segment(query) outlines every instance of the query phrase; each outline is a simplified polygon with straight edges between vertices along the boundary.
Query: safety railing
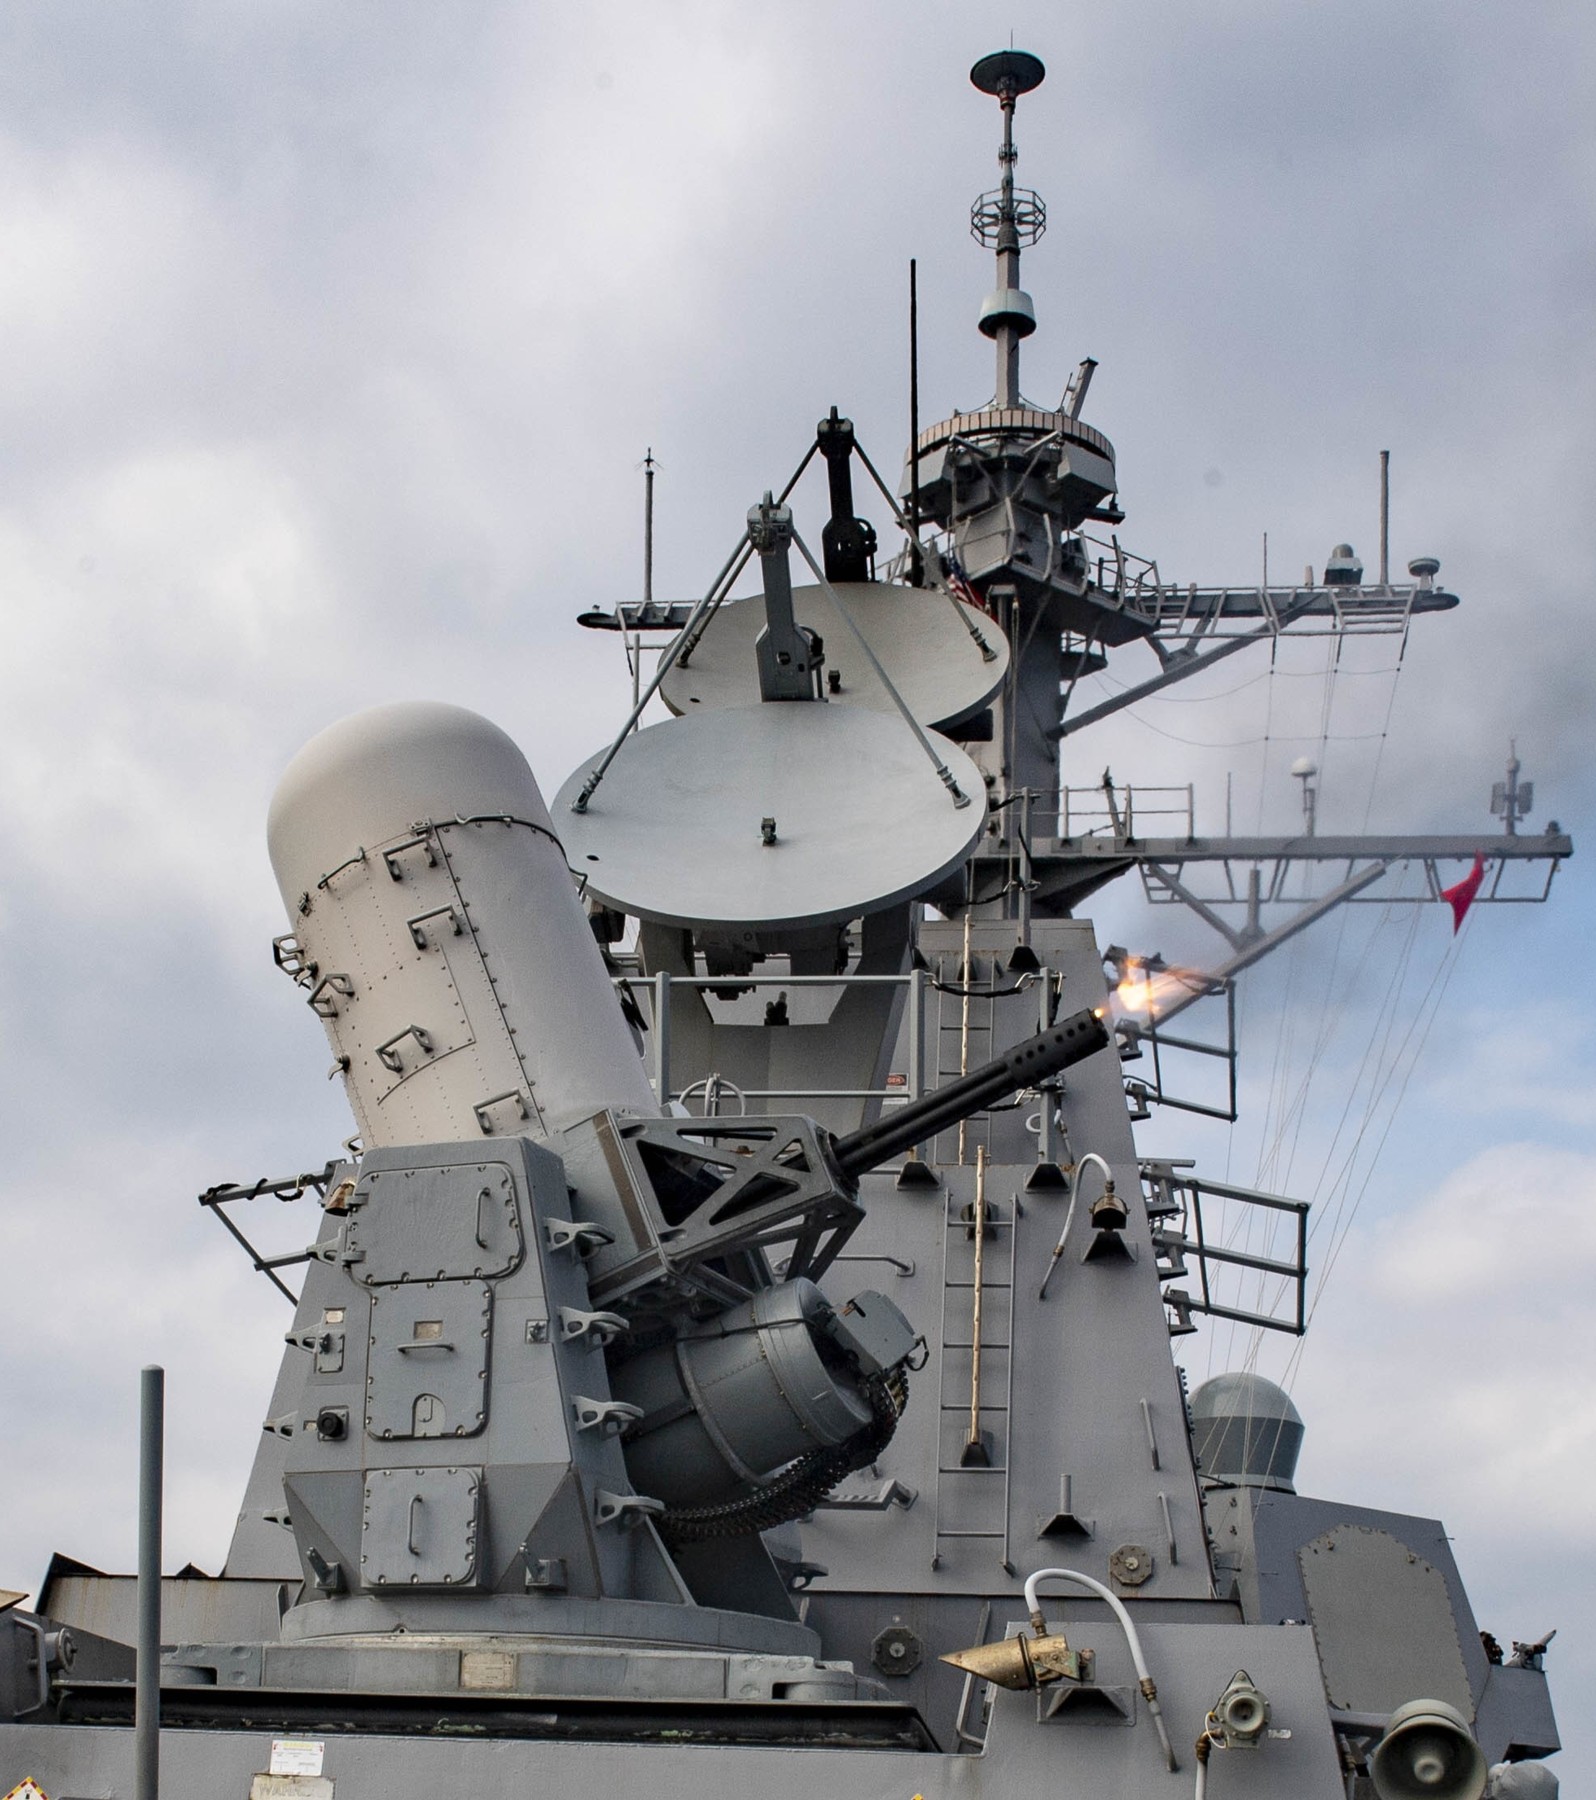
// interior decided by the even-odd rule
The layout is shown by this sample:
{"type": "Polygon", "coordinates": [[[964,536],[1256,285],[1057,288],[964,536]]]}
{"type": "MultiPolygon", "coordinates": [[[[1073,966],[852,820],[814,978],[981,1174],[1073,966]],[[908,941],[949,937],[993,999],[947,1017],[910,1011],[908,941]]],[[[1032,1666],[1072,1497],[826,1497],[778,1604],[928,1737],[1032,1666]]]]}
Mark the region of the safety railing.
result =
{"type": "Polygon", "coordinates": [[[707,1112],[715,1097],[713,1084],[718,1081],[721,1095],[731,1091],[743,1102],[836,1099],[913,1101],[926,1092],[924,1010],[926,971],[913,969],[900,973],[878,974],[844,973],[833,975],[754,974],[687,975],[658,971],[639,982],[624,974],[613,977],[617,991],[631,994],[635,1001],[640,986],[650,997],[650,1063],[655,1094],[662,1105],[702,1096],[707,1112]],[[840,989],[866,986],[893,986],[906,988],[908,1056],[903,1086],[861,1087],[740,1088],[721,1077],[705,1077],[678,1091],[672,1084],[671,995],[673,987],[702,992],[763,990],[840,989]]]}
{"type": "Polygon", "coordinates": [[[1145,1159],[1139,1164],[1155,1253],[1173,1336],[1192,1332],[1194,1313],[1301,1337],[1306,1331],[1307,1227],[1309,1203],[1194,1175],[1189,1160],[1145,1159]],[[1283,1236],[1282,1253],[1269,1255],[1252,1248],[1253,1232],[1245,1232],[1238,1246],[1235,1230],[1215,1231],[1211,1214],[1205,1216],[1204,1201],[1264,1219],[1263,1243],[1272,1250],[1283,1236]],[[1239,1306],[1228,1287],[1222,1297],[1218,1280],[1225,1274],[1241,1281],[1254,1276],[1259,1303],[1252,1307],[1239,1306]],[[1168,1285],[1195,1272],[1199,1283],[1196,1293],[1168,1285]]]}
{"type": "MultiPolygon", "coordinates": [[[[1147,837],[1190,839],[1194,834],[1194,783],[1177,786],[1099,786],[1062,788],[1057,813],[1057,836],[1062,839],[1097,836],[1124,838],[1147,837]]],[[[1039,808],[1035,815],[1037,836],[1046,836],[1047,814],[1039,808]]]]}

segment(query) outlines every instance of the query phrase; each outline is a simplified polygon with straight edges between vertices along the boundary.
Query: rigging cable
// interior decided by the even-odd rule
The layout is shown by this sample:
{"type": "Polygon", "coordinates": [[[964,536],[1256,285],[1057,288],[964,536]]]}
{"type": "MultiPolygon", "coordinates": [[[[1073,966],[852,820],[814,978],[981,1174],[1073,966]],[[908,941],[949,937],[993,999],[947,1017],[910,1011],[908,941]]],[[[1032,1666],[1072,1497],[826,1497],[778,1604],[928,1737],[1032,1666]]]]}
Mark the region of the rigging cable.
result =
{"type": "MultiPolygon", "coordinates": [[[[1401,1080],[1351,1206],[1347,1209],[1338,1236],[1334,1239],[1308,1310],[1310,1324],[1324,1293],[1326,1285],[1345,1246],[1387,1140],[1401,1109],[1401,1104],[1459,962],[1462,934],[1447,950],[1435,972],[1400,1048],[1397,1061],[1406,1061],[1401,1080]],[[1418,1036],[1410,1054],[1405,1054],[1416,1031],[1418,1036]]],[[[1293,1366],[1300,1360],[1300,1344],[1291,1359],[1293,1366]]],[[[1394,1066],[1387,1078],[1387,1086],[1395,1070],[1394,1066]]],[[[1363,1133],[1353,1151],[1360,1147],[1363,1133]]]]}
{"type": "MultiPolygon", "coordinates": [[[[1371,671],[1346,671],[1341,666],[1339,654],[1331,655],[1328,642],[1324,668],[1317,672],[1322,679],[1319,751],[1320,780],[1329,760],[1328,744],[1374,739],[1380,746],[1368,779],[1361,827],[1366,832],[1378,784],[1378,776],[1405,656],[1406,634],[1396,662],[1371,671]],[[1335,735],[1332,728],[1339,678],[1344,673],[1392,675],[1379,733],[1335,735]]],[[[1312,1082],[1351,1004],[1351,989],[1339,978],[1350,922],[1350,914],[1343,907],[1326,978],[1325,997],[1320,1006],[1320,1024],[1313,1037],[1306,1067],[1288,1103],[1282,1090],[1271,1094],[1271,1107],[1280,1106],[1273,1139],[1261,1157],[1259,1186],[1267,1185],[1263,1178],[1265,1167],[1273,1174],[1283,1150],[1286,1160],[1280,1183],[1289,1188],[1308,1112],[1307,1101],[1312,1082]],[[1339,1002],[1333,1003],[1331,997],[1340,994],[1339,1002]]],[[[1369,1052],[1380,1033],[1378,1022],[1352,1085],[1326,1160],[1332,1157],[1366,1072],[1369,1052]]],[[[1401,989],[1418,926],[1419,909],[1414,908],[1391,987],[1401,989]]],[[[1262,1343],[1263,1328],[1253,1327],[1246,1366],[1254,1366],[1262,1343]]],[[[1272,1310],[1262,1303],[1268,1278],[1260,1272],[1256,1278],[1256,1311],[1272,1310]]],[[[1388,904],[1370,939],[1394,916],[1388,904]]],[[[1371,1088],[1369,1110],[1378,1104],[1379,1093],[1371,1088]]],[[[1301,676],[1308,676],[1311,671],[1280,671],[1301,676]]],[[[1388,990],[1385,1014],[1389,1017],[1391,994],[1388,990]]]]}
{"type": "MultiPolygon", "coordinates": [[[[1299,1077],[1287,1077],[1294,1059],[1297,1020],[1292,1006],[1302,970],[1300,946],[1293,946],[1286,1002],[1281,1011],[1271,1072],[1269,1108],[1265,1120],[1257,1186],[1266,1186],[1284,1154],[1284,1179],[1287,1185],[1299,1154],[1312,1084],[1349,1011],[1354,995],[1340,974],[1347,949],[1350,915],[1343,908],[1324,984],[1324,996],[1316,1009],[1320,1020],[1309,1040],[1306,1066],[1299,1077]]],[[[1367,831],[1404,660],[1406,637],[1396,663],[1369,670],[1346,670],[1328,651],[1321,670],[1270,670],[1271,676],[1322,681],[1318,740],[1320,769],[1328,762],[1328,744],[1374,740],[1379,746],[1368,779],[1361,827],[1367,831]],[[1340,675],[1347,674],[1392,676],[1378,733],[1336,734],[1332,728],[1340,675]]],[[[1361,1088],[1372,1048],[1380,1034],[1378,1024],[1351,1088],[1331,1146],[1332,1155],[1361,1088]]],[[[1417,928],[1419,909],[1415,909],[1392,986],[1399,989],[1417,928]]],[[[1226,1141],[1226,1179],[1230,1177],[1236,1143],[1235,1121],[1231,1122],[1226,1141]]],[[[1254,1364],[1263,1338],[1263,1329],[1253,1326],[1246,1364],[1254,1364]]],[[[1264,742],[1275,739],[1272,707],[1275,693],[1271,680],[1270,707],[1264,742]]],[[[1256,1275],[1260,1310],[1268,1277],[1256,1275]]],[[[1388,905],[1374,931],[1393,918],[1388,905]]],[[[1211,1373],[1215,1334],[1207,1334],[1211,1373]]],[[[1249,1250],[1254,1221],[1249,1217],[1245,1230],[1249,1250]]],[[[1261,830],[1264,797],[1260,788],[1258,819],[1261,830]]],[[[1378,1105],[1378,1092],[1370,1090],[1369,1107],[1378,1105]]],[[[1233,1241],[1238,1226],[1233,1223],[1225,1241],[1233,1241]]],[[[1238,1290],[1247,1278],[1238,1271],[1235,1278],[1238,1290]]]]}

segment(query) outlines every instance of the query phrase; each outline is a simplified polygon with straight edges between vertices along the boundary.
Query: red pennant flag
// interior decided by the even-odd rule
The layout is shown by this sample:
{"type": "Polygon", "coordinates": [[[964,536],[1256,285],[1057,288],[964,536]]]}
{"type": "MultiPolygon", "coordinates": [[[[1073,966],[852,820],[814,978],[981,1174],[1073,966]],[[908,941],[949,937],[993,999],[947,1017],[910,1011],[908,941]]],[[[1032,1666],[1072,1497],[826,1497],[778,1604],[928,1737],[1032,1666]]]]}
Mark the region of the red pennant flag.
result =
{"type": "Polygon", "coordinates": [[[1454,936],[1459,929],[1483,882],[1485,871],[1485,864],[1482,852],[1476,852],[1473,865],[1468,874],[1454,885],[1441,891],[1440,897],[1451,905],[1454,919],[1454,936]]]}

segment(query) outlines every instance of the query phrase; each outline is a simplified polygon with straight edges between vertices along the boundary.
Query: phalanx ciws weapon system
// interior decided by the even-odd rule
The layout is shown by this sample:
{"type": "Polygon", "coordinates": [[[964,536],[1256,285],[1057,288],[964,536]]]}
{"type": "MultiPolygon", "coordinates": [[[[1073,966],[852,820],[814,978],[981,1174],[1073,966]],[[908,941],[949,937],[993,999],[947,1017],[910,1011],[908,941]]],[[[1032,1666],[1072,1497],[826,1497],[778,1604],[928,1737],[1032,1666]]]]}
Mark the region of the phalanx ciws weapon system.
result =
{"type": "Polygon", "coordinates": [[[1122,1065],[1204,1045],[1112,1013],[1103,952],[1078,906],[1128,868],[1220,928],[1234,954],[1157,1010],[1167,1022],[1326,912],[1417,864],[1433,898],[1449,860],[1557,867],[1569,840],[1518,832],[1529,790],[1514,788],[1507,838],[1223,839],[1150,835],[1109,780],[1104,829],[1075,829],[1058,745],[1105,711],[1286,631],[1398,633],[1453,604],[1430,557],[1370,584],[1349,548],[1296,589],[1174,587],[1087,527],[1121,520],[1113,445],[1083,419],[1090,359],[1054,407],[1020,394],[1018,349],[1037,321],[1019,269],[1046,211],[1016,180],[1015,110],[1043,67],[1010,49],[972,71],[1002,110],[1001,184],[970,215],[998,270],[978,322],[997,356],[991,402],[913,434],[901,487],[889,491],[835,407],[787,487],[766,492],[704,595],[583,616],[626,635],[637,680],[630,718],[546,803],[521,753],[499,728],[461,708],[408,702],[367,711],[317,736],[281,779],[268,838],[289,921],[273,954],[323,1025],[359,1130],[319,1174],[203,1194],[232,1231],[252,1197],[315,1194],[320,1221],[303,1255],[253,1258],[295,1305],[283,1362],[224,1572],[159,1580],[157,1383],[148,1384],[144,1549],[138,1583],[58,1559],[33,1603],[0,1609],[0,1780],[34,1796],[487,1796],[645,1788],[652,1794],[1164,1796],[1215,1787],[1224,1800],[1449,1800],[1556,1792],[1543,1637],[1502,1651],[1475,1623],[1441,1524],[1294,1492],[1302,1422],[1281,1388],[1243,1371],[1187,1392],[1170,1347],[1204,1316],[1301,1333],[1307,1208],[1137,1154],[1132,1124],[1172,1092],[1122,1065]],[[1081,676],[1145,643],[1161,672],[1091,711],[1069,710],[1081,676]],[[1280,868],[1342,862],[1345,877],[1273,924],[1280,868]],[[905,538],[889,564],[853,498],[856,469],[875,479],[905,538]],[[819,456],[830,508],[812,555],[791,504],[798,475],[819,456]],[[1218,865],[1247,919],[1234,931],[1191,883],[1218,865]],[[1214,1207],[1249,1209],[1259,1232],[1215,1234],[1214,1207]]]}

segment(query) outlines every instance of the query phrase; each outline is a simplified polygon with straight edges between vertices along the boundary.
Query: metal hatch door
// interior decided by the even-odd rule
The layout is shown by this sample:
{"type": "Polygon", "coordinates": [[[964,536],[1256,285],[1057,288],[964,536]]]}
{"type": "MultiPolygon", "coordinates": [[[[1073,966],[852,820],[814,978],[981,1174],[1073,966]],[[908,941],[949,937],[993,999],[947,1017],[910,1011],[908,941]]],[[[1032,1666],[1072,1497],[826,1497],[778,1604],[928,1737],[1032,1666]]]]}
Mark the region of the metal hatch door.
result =
{"type": "Polygon", "coordinates": [[[367,1286],[425,1281],[478,1280],[505,1275],[520,1264],[524,1251],[523,1230],[512,1171],[502,1162],[484,1162],[441,1167],[379,1170],[363,1176],[356,1189],[344,1235],[343,1257],[355,1279],[367,1286]]]}
{"type": "Polygon", "coordinates": [[[403,1283],[372,1295],[366,1404],[366,1434],[379,1441],[474,1436],[485,1428],[488,1410],[488,1359],[492,1290],[481,1281],[403,1283]]]}

